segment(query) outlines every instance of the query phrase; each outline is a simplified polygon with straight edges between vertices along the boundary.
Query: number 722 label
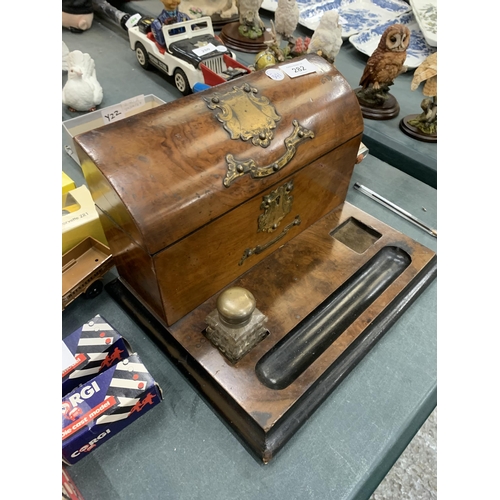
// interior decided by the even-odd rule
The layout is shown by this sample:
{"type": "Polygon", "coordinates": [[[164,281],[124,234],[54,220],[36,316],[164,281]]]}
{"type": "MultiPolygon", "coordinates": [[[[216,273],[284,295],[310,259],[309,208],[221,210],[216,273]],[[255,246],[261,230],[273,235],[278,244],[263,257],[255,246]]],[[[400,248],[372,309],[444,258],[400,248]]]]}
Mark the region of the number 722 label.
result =
{"type": "Polygon", "coordinates": [[[316,68],[311,62],[306,59],[296,62],[287,64],[279,67],[290,77],[293,78],[304,75],[316,72],[316,68]]]}

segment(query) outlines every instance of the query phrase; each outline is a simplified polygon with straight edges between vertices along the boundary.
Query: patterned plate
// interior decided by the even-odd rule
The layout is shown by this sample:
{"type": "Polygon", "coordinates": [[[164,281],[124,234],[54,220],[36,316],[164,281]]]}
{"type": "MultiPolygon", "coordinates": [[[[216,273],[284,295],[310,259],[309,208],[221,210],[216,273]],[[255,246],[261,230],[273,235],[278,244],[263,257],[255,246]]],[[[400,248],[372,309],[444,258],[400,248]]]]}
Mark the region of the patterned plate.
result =
{"type": "Polygon", "coordinates": [[[410,3],[417,22],[427,42],[430,46],[437,47],[437,0],[410,0],[410,3]]]}
{"type": "Polygon", "coordinates": [[[407,25],[411,33],[410,44],[407,50],[407,55],[405,65],[410,69],[414,69],[420,65],[426,57],[436,51],[436,48],[429,46],[426,41],[412,12],[411,12],[370,30],[363,31],[349,38],[350,43],[359,51],[369,56],[373,53],[376,48],[385,29],[391,25],[398,23],[407,25]]]}
{"type": "MultiPolygon", "coordinates": [[[[337,10],[339,14],[340,22],[342,26],[342,34],[343,38],[347,38],[363,30],[369,29],[391,20],[404,13],[412,11],[410,5],[402,0],[296,0],[300,10],[299,24],[300,24],[314,31],[319,24],[319,21],[324,12],[330,10],[337,10]]],[[[277,0],[264,0],[262,8],[270,11],[275,12],[277,7],[277,0]]]]}

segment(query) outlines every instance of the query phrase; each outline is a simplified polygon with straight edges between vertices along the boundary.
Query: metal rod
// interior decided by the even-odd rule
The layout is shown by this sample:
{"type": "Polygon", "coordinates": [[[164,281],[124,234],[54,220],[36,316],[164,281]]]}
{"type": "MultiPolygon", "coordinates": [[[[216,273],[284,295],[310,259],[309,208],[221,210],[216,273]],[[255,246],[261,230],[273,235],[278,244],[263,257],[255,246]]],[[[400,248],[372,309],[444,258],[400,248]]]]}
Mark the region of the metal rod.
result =
{"type": "Polygon", "coordinates": [[[430,227],[424,223],[408,212],[366,187],[356,182],[353,187],[357,190],[399,215],[410,222],[414,224],[431,235],[437,238],[437,230],[430,227]]]}

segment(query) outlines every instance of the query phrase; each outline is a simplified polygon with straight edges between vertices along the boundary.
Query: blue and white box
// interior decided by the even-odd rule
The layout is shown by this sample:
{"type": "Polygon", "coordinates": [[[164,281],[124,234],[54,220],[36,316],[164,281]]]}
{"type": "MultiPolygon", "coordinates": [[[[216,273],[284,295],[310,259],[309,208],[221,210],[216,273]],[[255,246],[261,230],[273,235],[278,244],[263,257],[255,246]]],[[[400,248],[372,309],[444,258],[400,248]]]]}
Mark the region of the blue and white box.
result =
{"type": "Polygon", "coordinates": [[[74,359],[73,363],[63,368],[62,373],[62,392],[63,396],[94,377],[102,371],[128,357],[132,351],[130,345],[114,327],[98,314],[63,340],[63,357],[74,359]]]}
{"type": "Polygon", "coordinates": [[[116,434],[161,402],[163,398],[162,391],[142,362],[137,354],[132,354],[127,358],[96,376],[85,384],[80,386],[62,398],[62,461],[68,465],[73,465],[116,434]]]}

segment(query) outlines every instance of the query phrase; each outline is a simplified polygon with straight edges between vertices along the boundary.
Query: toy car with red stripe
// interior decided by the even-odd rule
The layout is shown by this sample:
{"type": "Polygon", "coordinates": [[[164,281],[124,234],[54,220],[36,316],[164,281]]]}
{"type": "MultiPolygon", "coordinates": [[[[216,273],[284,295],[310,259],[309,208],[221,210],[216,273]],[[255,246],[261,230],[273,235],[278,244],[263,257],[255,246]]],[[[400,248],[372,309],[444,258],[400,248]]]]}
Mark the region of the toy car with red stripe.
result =
{"type": "Polygon", "coordinates": [[[236,55],[228,49],[214,33],[212,22],[209,16],[162,26],[162,30],[165,40],[165,48],[157,43],[151,31],[151,24],[155,18],[142,17],[135,26],[128,28],[130,48],[135,51],[138,62],[145,69],[154,66],[173,78],[176,88],[184,95],[190,94],[197,83],[213,86],[249,73],[250,69],[236,61],[236,55]]]}

